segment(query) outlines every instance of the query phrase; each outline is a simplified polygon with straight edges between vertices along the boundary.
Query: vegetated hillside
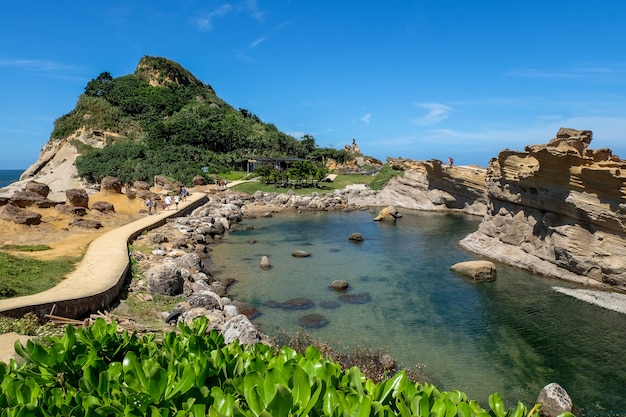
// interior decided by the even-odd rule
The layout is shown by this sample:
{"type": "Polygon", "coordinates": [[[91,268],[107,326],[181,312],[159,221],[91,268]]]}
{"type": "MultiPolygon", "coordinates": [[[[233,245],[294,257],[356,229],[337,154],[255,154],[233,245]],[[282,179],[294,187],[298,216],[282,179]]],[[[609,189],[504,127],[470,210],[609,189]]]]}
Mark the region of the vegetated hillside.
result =
{"type": "Polygon", "coordinates": [[[151,181],[155,175],[166,175],[188,184],[194,176],[242,168],[242,163],[248,156],[295,157],[316,160],[326,157],[341,161],[351,158],[346,151],[317,147],[312,136],[306,135],[300,140],[279,131],[273,124],[264,122],[253,113],[245,109],[236,109],[218,97],[212,87],[203,83],[179,64],[164,58],[144,56],[140,61],[134,73],[116,78],[106,71],[88,83],[74,110],[56,120],[50,141],[74,138],[87,131],[105,138],[105,147],[92,147],[79,140],[73,142],[81,153],[76,162],[79,175],[90,181],[98,181],[105,176],[116,176],[126,183],[138,180],[151,181]],[[207,167],[209,172],[203,172],[202,167],[207,167]]]}

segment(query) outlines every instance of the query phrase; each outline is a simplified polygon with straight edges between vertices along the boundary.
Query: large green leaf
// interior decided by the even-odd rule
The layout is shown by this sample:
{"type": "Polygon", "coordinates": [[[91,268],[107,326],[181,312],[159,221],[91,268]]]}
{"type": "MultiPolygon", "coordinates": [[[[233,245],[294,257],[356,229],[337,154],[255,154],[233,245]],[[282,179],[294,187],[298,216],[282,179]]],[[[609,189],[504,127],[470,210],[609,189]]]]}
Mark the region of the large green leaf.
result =
{"type": "Polygon", "coordinates": [[[276,393],[272,400],[268,403],[267,410],[272,417],[286,417],[290,414],[293,407],[293,399],[290,391],[285,387],[281,385],[276,385],[276,393]]]}

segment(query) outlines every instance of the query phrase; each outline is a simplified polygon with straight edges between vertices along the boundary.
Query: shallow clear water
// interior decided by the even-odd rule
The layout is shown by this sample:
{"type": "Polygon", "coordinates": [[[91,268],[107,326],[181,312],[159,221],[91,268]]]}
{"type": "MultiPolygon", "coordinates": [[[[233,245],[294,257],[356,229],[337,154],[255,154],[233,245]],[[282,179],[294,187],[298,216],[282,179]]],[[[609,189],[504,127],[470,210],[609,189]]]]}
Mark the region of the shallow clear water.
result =
{"type": "Polygon", "coordinates": [[[308,333],[350,349],[355,344],[384,349],[406,367],[421,365],[425,376],[443,390],[459,389],[486,406],[488,395],[496,391],[513,407],[518,399],[532,406],[542,386],[555,381],[565,388],[584,415],[626,415],[626,403],[623,389],[626,385],[626,365],[624,361],[626,322],[624,315],[588,304],[552,290],[552,285],[569,285],[498,264],[498,279],[491,283],[472,283],[450,272],[449,267],[455,263],[477,258],[455,247],[460,238],[477,229],[479,219],[471,216],[407,211],[396,224],[371,221],[376,212],[283,213],[274,217],[246,220],[256,229],[227,235],[222,244],[212,246],[212,271],[219,277],[234,278],[238,281],[229,289],[233,298],[251,303],[263,314],[253,321],[268,335],[299,331],[298,318],[316,312],[328,319],[329,325],[318,329],[307,329],[308,333]],[[328,288],[334,279],[346,279],[350,284],[349,294],[369,294],[371,300],[363,305],[337,301],[340,294],[328,288]],[[298,297],[305,297],[314,301],[314,307],[306,310],[287,310],[265,307],[269,300],[281,302],[298,297]],[[359,231],[366,239],[360,243],[349,242],[348,234],[359,231]],[[258,267],[263,254],[269,257],[272,268],[266,271],[258,267]],[[306,258],[292,258],[291,253],[299,248],[313,254],[306,258]]]}

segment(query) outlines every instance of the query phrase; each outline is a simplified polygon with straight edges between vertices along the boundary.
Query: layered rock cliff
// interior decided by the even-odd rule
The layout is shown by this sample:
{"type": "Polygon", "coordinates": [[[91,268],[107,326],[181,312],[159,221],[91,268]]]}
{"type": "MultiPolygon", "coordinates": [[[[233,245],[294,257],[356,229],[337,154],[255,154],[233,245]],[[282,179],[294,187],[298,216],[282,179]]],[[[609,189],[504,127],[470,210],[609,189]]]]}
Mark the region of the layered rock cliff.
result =
{"type": "Polygon", "coordinates": [[[591,149],[592,132],[562,128],[548,144],[527,146],[524,152],[504,150],[490,162],[486,179],[488,206],[479,230],[463,239],[459,244],[469,251],[541,274],[579,282],[588,285],[609,286],[615,289],[626,290],[626,172],[626,163],[607,149],[591,149]]]}
{"type": "Polygon", "coordinates": [[[395,170],[403,171],[403,175],[394,177],[383,191],[383,197],[386,203],[410,209],[442,211],[460,211],[470,214],[483,216],[486,212],[486,169],[475,166],[458,166],[444,165],[440,160],[419,161],[397,158],[388,158],[387,163],[395,170]]]}
{"type": "Polygon", "coordinates": [[[45,184],[50,188],[49,199],[64,201],[66,190],[74,188],[89,188],[79,177],[77,170],[74,164],[80,153],[77,146],[85,145],[96,148],[101,148],[105,146],[108,138],[120,136],[110,132],[104,132],[81,128],[68,138],[51,140],[45,144],[41,150],[37,161],[21,174],[20,180],[0,189],[0,197],[8,197],[25,188],[29,182],[34,181],[45,184]]]}

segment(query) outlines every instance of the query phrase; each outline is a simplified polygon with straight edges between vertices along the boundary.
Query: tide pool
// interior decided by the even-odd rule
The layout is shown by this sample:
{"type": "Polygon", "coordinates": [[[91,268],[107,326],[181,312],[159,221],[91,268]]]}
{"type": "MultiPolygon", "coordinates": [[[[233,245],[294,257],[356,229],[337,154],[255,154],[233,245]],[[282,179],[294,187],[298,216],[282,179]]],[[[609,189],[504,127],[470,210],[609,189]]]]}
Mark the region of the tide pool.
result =
{"type": "Polygon", "coordinates": [[[572,286],[498,264],[498,279],[491,283],[472,283],[448,270],[456,262],[479,259],[459,249],[455,243],[478,227],[480,219],[472,216],[407,211],[395,224],[371,221],[376,212],[356,212],[282,213],[270,218],[246,220],[254,229],[227,234],[222,243],[212,246],[211,271],[220,278],[233,278],[238,281],[229,289],[233,298],[253,304],[262,314],[252,321],[270,336],[283,332],[294,333],[299,331],[298,318],[314,312],[325,317],[330,324],[321,328],[307,328],[307,332],[348,352],[355,344],[384,349],[405,367],[420,366],[425,378],[443,390],[459,390],[486,406],[488,395],[497,391],[511,407],[519,400],[532,407],[541,388],[554,381],[565,388],[584,415],[626,415],[623,388],[626,384],[626,364],[621,360],[625,347],[626,322],[624,315],[583,302],[553,290],[552,286],[572,286]],[[351,285],[348,294],[369,295],[370,302],[362,304],[345,303],[337,298],[342,294],[329,289],[331,281],[344,278],[351,285]],[[306,310],[287,310],[268,306],[298,297],[310,298],[315,306],[306,310]],[[360,243],[349,242],[348,234],[360,232],[366,239],[360,243]],[[258,266],[263,255],[269,257],[272,268],[264,271],[258,266]],[[292,258],[293,250],[304,250],[312,254],[306,258],[292,258]]]}

